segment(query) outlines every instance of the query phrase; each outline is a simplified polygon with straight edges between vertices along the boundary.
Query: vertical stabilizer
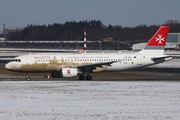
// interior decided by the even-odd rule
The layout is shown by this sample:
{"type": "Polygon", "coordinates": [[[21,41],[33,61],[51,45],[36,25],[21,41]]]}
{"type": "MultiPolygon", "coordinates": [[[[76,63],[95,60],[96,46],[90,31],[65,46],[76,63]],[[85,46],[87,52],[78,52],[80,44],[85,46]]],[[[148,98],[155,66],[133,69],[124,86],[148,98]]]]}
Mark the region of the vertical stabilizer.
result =
{"type": "Polygon", "coordinates": [[[167,26],[163,26],[159,28],[159,29],[150,40],[144,48],[144,49],[141,50],[141,52],[148,52],[148,53],[150,52],[159,54],[163,54],[164,52],[164,48],[165,48],[168,35],[169,29],[171,27],[167,26]]]}

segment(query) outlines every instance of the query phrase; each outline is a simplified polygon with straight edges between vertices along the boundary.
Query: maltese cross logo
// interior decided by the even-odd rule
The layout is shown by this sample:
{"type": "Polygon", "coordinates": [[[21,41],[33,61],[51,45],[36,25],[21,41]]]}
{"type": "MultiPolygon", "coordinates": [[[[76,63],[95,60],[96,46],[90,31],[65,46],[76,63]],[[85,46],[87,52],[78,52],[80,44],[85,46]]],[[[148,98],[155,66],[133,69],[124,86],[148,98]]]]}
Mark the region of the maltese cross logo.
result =
{"type": "Polygon", "coordinates": [[[156,41],[158,41],[158,44],[162,44],[162,42],[163,42],[165,37],[162,38],[162,35],[158,35],[158,37],[156,37],[156,41]]]}

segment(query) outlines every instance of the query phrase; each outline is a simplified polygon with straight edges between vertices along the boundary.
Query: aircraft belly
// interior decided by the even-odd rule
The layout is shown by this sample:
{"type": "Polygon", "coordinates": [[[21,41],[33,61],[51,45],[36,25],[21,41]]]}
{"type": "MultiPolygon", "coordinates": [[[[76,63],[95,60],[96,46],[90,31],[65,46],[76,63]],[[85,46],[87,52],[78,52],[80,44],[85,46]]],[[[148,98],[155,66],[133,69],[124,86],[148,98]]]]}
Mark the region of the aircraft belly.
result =
{"type": "Polygon", "coordinates": [[[96,67],[96,69],[92,71],[95,72],[100,72],[105,71],[106,68],[102,67],[96,67]]]}
{"type": "Polygon", "coordinates": [[[134,65],[129,64],[131,65],[127,64],[123,64],[118,63],[114,64],[110,65],[112,66],[107,66],[109,67],[105,70],[108,71],[119,71],[129,69],[134,67],[134,65]]]}
{"type": "Polygon", "coordinates": [[[11,71],[18,72],[34,72],[32,73],[41,72],[51,72],[56,71],[54,69],[50,69],[38,68],[22,68],[18,69],[11,69],[11,71]]]}
{"type": "Polygon", "coordinates": [[[137,64],[137,62],[131,61],[127,62],[120,62],[112,64],[110,65],[112,66],[108,66],[106,70],[105,68],[105,71],[116,71],[127,70],[131,69],[144,67],[150,65],[154,64],[154,62],[150,61],[143,62],[143,64],[137,64]]]}

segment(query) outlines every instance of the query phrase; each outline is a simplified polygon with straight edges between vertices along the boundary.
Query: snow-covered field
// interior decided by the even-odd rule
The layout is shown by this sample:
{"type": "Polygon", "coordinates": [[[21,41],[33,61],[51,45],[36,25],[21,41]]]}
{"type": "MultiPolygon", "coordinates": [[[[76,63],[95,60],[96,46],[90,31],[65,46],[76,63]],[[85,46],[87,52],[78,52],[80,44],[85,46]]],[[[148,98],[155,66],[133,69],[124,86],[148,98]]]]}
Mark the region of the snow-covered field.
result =
{"type": "Polygon", "coordinates": [[[135,81],[95,81],[0,81],[0,116],[1,120],[75,120],[95,120],[93,119],[102,120],[154,120],[152,119],[159,120],[180,120],[180,82],[171,82],[135,81]]]}

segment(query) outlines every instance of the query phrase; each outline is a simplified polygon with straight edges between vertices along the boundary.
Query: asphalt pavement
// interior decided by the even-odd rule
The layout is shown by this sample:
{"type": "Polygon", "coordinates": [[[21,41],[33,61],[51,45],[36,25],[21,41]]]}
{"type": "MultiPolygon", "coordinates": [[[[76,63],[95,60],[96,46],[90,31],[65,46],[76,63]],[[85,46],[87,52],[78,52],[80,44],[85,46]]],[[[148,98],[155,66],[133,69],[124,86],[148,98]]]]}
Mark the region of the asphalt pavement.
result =
{"type": "MultiPolygon", "coordinates": [[[[180,68],[152,68],[146,67],[148,68],[136,69],[128,71],[114,72],[109,72],[93,73],[91,74],[93,78],[93,81],[180,81],[180,68]]],[[[3,81],[24,81],[26,78],[27,74],[25,73],[12,72],[8,71],[3,67],[1,67],[0,70],[0,80],[3,81]]],[[[51,74],[45,73],[33,73],[30,75],[32,81],[60,81],[58,80],[67,81],[79,81],[78,78],[79,77],[71,78],[54,78],[48,77],[50,78],[46,77],[51,74]]]]}

